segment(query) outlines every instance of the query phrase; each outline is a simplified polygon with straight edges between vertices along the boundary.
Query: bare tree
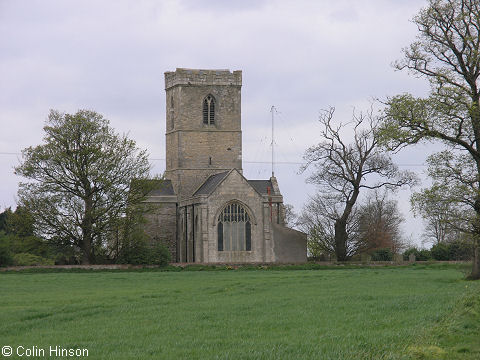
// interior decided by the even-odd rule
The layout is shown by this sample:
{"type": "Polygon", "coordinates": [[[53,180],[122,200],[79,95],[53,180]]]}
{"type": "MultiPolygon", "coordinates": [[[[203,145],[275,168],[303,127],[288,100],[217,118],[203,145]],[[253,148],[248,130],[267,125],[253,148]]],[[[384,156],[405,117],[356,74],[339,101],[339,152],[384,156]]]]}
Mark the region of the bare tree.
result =
{"type": "Polygon", "coordinates": [[[295,228],[297,226],[298,216],[294,209],[294,206],[290,204],[284,204],[285,212],[285,223],[288,227],[293,228],[295,228]]]}
{"type": "Polygon", "coordinates": [[[318,190],[326,209],[325,216],[329,217],[334,223],[334,248],[336,256],[339,261],[345,261],[351,255],[348,248],[350,234],[348,230],[348,224],[361,190],[366,189],[378,189],[384,187],[391,189],[415,183],[415,176],[409,172],[401,172],[384,150],[379,147],[377,132],[379,125],[379,119],[373,115],[373,110],[363,113],[353,113],[351,121],[345,124],[333,125],[333,118],[335,108],[331,108],[321,112],[319,120],[323,128],[319,137],[325,140],[307,150],[303,158],[308,162],[302,168],[302,172],[313,164],[315,171],[307,180],[318,186],[318,190]],[[346,129],[350,130],[353,139],[349,144],[345,139],[349,138],[346,129]]]}
{"type": "Polygon", "coordinates": [[[359,225],[358,228],[360,240],[368,250],[382,249],[389,248],[394,254],[400,252],[404,247],[404,240],[403,240],[400,227],[404,219],[398,209],[397,200],[388,199],[386,191],[382,193],[375,191],[372,195],[368,197],[365,203],[361,205],[358,211],[359,215],[358,220],[359,225]]]}
{"type": "MultiPolygon", "coordinates": [[[[342,201],[341,197],[327,196],[318,193],[311,197],[305,205],[298,220],[298,227],[307,234],[307,247],[310,254],[315,257],[319,257],[321,255],[336,256],[335,227],[335,222],[341,215],[342,207],[338,206],[342,201]]],[[[358,218],[355,206],[346,221],[346,232],[349,235],[345,244],[346,257],[349,258],[365,248],[365,244],[361,242],[358,233],[358,218]]]]}

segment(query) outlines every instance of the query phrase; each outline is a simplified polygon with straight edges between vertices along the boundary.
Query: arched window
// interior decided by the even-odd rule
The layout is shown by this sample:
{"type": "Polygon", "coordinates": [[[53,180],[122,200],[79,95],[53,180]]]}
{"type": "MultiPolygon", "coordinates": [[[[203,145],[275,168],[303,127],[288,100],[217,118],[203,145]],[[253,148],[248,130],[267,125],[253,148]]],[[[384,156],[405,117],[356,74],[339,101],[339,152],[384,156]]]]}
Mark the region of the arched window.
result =
{"type": "Polygon", "coordinates": [[[217,231],[218,237],[218,251],[251,251],[251,221],[246,209],[240,204],[235,202],[227,205],[225,207],[218,217],[217,231]]]}
{"type": "Polygon", "coordinates": [[[211,125],[215,123],[215,100],[213,96],[209,94],[204,100],[203,103],[203,123],[211,125]]]}

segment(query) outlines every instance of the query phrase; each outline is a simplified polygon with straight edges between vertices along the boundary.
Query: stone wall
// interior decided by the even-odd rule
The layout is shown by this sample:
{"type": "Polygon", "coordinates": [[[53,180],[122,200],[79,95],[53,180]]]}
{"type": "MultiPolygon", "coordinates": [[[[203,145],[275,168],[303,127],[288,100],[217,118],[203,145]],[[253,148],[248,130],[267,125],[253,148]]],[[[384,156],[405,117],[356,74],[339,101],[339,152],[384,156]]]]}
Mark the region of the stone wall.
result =
{"type": "Polygon", "coordinates": [[[303,263],[307,261],[307,236],[305,233],[273,223],[272,226],[273,230],[274,252],[274,261],[278,263],[303,263]]]}
{"type": "Polygon", "coordinates": [[[157,202],[150,202],[148,205],[150,208],[148,212],[144,215],[146,222],[144,226],[145,231],[150,238],[152,242],[160,242],[166,245],[170,251],[171,261],[177,261],[176,226],[176,202],[163,202],[165,203],[157,202]]]}

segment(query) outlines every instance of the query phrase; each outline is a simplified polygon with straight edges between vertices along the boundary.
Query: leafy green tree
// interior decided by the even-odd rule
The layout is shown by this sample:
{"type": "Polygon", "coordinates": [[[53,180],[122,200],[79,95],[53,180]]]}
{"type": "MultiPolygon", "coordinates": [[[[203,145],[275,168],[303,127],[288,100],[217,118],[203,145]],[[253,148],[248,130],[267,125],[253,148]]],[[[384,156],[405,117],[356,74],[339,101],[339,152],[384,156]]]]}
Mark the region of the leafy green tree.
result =
{"type": "Polygon", "coordinates": [[[8,238],[3,230],[0,230],[0,267],[2,266],[6,266],[13,265],[14,263],[12,252],[10,248],[10,243],[9,238],[8,238]]]}
{"type": "Polygon", "coordinates": [[[7,230],[7,220],[10,215],[12,212],[11,207],[7,208],[2,212],[0,214],[0,231],[2,231],[6,232],[7,230]]]}
{"type": "Polygon", "coordinates": [[[385,135],[391,148],[395,149],[424,140],[439,140],[448,146],[448,161],[441,161],[437,170],[441,173],[446,170],[445,178],[456,173],[451,167],[455,164],[460,164],[462,173],[467,173],[467,168],[472,170],[471,176],[466,179],[457,178],[458,182],[448,187],[448,191],[459,193],[466,187],[464,196],[469,197],[470,207],[475,215],[470,221],[470,228],[474,249],[474,258],[471,278],[480,278],[480,256],[479,252],[480,230],[480,194],[479,190],[480,172],[480,112],[479,108],[480,92],[479,84],[480,68],[480,2],[473,0],[429,0],[429,5],[421,11],[413,20],[419,31],[417,40],[404,50],[404,58],[396,63],[397,70],[406,70],[429,81],[430,85],[430,95],[426,98],[417,98],[409,94],[398,95],[387,100],[385,135]]]}
{"type": "Polygon", "coordinates": [[[31,255],[43,260],[41,261],[46,261],[53,256],[49,244],[43,239],[34,235],[33,228],[33,219],[28,209],[18,205],[14,212],[9,208],[0,214],[3,219],[3,225],[0,231],[0,245],[4,248],[4,252],[8,252],[13,260],[11,264],[20,265],[24,265],[23,262],[17,262],[17,254],[26,254],[27,257],[31,255]]]}
{"type": "Polygon", "coordinates": [[[449,260],[471,260],[473,252],[472,242],[467,240],[459,239],[461,240],[456,240],[448,244],[449,260]]]}
{"type": "Polygon", "coordinates": [[[449,260],[449,248],[447,244],[443,243],[439,243],[434,245],[433,245],[431,249],[430,249],[432,257],[436,260],[443,261],[449,260]]]}
{"type": "MultiPolygon", "coordinates": [[[[441,183],[439,178],[430,188],[425,188],[420,191],[413,194],[411,198],[411,205],[415,215],[420,215],[423,219],[425,223],[424,236],[426,240],[435,242],[433,244],[448,243],[458,238],[461,225],[466,226],[465,221],[460,222],[461,216],[461,212],[459,206],[459,199],[452,199],[453,192],[448,183],[441,183]]],[[[430,176],[435,177],[436,168],[430,167],[430,176]]],[[[435,157],[428,157],[427,162],[431,161],[435,157]]],[[[472,212],[467,205],[467,211],[472,212]]]]}
{"type": "Polygon", "coordinates": [[[14,234],[20,237],[25,237],[34,236],[34,220],[30,210],[22,206],[17,206],[14,212],[10,211],[7,215],[6,220],[6,232],[14,234]]]}
{"type": "Polygon", "coordinates": [[[20,183],[19,194],[20,204],[30,211],[35,221],[35,233],[51,240],[59,239],[80,250],[82,264],[94,263],[96,254],[106,243],[118,221],[125,213],[129,199],[130,203],[141,200],[145,194],[129,194],[129,187],[132,179],[147,178],[150,168],[146,151],[137,149],[135,142],[126,136],[115,133],[103,116],[95,112],[87,110],[80,110],[73,115],[51,110],[44,128],[44,144],[23,149],[23,162],[15,169],[16,173],[32,181],[20,183]]]}
{"type": "Polygon", "coordinates": [[[383,188],[393,188],[415,183],[415,178],[411,173],[399,171],[397,167],[385,151],[380,148],[378,134],[379,119],[373,115],[371,110],[367,113],[353,114],[352,121],[335,126],[333,119],[335,109],[331,108],[320,114],[319,120],[322,127],[320,135],[322,142],[307,149],[304,158],[308,163],[301,169],[305,171],[310,165],[314,165],[315,170],[307,181],[317,185],[320,197],[318,204],[322,207],[323,227],[332,237],[327,238],[336,255],[338,261],[345,261],[358,250],[359,244],[353,232],[348,229],[354,227],[353,215],[358,197],[361,190],[373,190],[383,188]],[[347,125],[353,134],[345,132],[347,125]],[[346,141],[350,138],[354,139],[350,142],[346,141]]]}

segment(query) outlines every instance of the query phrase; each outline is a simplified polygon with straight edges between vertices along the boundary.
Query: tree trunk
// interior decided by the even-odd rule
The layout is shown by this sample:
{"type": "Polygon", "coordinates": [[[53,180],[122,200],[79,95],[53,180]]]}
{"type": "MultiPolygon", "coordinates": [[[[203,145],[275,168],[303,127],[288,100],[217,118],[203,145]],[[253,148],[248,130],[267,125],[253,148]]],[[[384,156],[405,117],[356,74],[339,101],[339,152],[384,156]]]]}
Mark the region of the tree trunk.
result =
{"type": "MultiPolygon", "coordinates": [[[[472,126],[475,137],[475,144],[474,148],[476,151],[477,156],[473,156],[476,163],[477,171],[477,187],[478,185],[478,179],[480,179],[480,141],[479,143],[480,135],[480,112],[479,103],[480,99],[477,93],[476,87],[473,91],[471,113],[472,126]]],[[[474,205],[474,208],[476,215],[474,226],[475,232],[473,242],[473,259],[472,272],[470,276],[471,279],[480,279],[480,256],[479,252],[480,226],[480,196],[477,194],[474,205]]]]}
{"type": "Polygon", "coordinates": [[[83,265],[87,265],[91,264],[91,254],[90,256],[91,250],[91,243],[89,243],[86,241],[83,242],[82,251],[81,264],[83,265]]]}
{"type": "Polygon", "coordinates": [[[92,214],[92,206],[93,202],[91,197],[87,197],[85,200],[85,211],[84,218],[82,224],[82,256],[82,264],[90,264],[94,263],[94,260],[92,244],[92,229],[93,225],[92,214]]]}
{"type": "MultiPolygon", "coordinates": [[[[476,213],[476,217],[473,224],[474,233],[473,236],[473,247],[472,272],[468,278],[475,279],[480,279],[480,260],[479,256],[480,256],[479,252],[480,226],[480,196],[477,196],[474,205],[474,209],[476,213]]],[[[480,177],[480,166],[478,161],[477,166],[479,175],[480,177]]]]}
{"type": "Polygon", "coordinates": [[[348,239],[348,235],[346,229],[346,222],[340,219],[335,222],[335,250],[337,261],[347,261],[347,250],[346,246],[348,239]]]}
{"type": "Polygon", "coordinates": [[[480,279],[480,262],[479,241],[477,236],[476,236],[473,242],[473,261],[472,272],[469,278],[475,280],[480,279]]]}

